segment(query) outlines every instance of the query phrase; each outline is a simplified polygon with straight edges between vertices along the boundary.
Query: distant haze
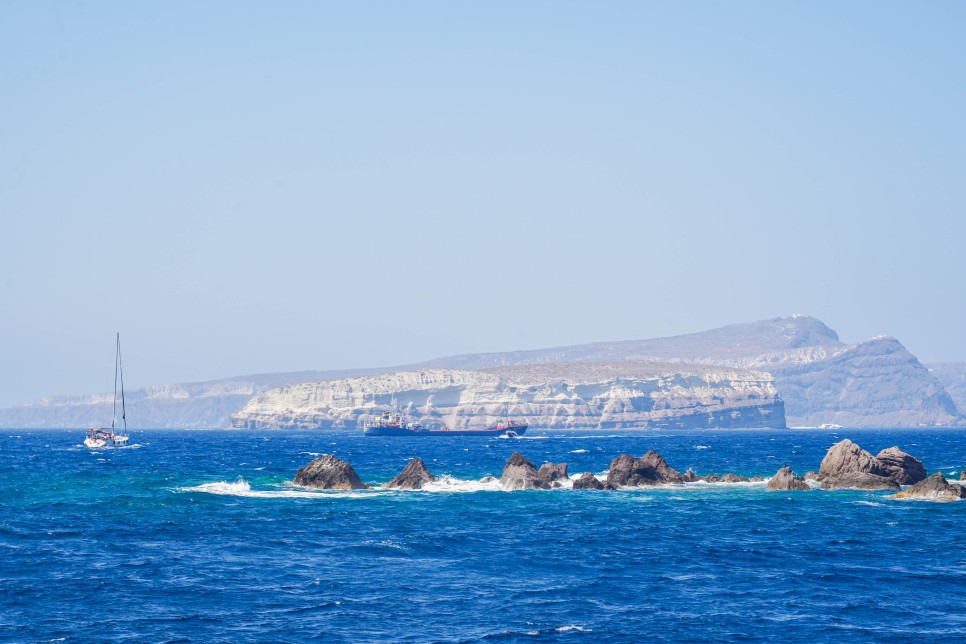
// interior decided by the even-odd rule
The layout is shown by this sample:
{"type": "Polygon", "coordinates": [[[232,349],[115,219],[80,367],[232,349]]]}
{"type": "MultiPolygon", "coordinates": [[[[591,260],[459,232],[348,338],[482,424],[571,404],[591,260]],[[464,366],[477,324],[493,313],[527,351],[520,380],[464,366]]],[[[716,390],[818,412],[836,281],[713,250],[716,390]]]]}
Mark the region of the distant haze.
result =
{"type": "Polygon", "coordinates": [[[0,9],[0,389],[0,407],[45,396],[109,391],[113,384],[114,332],[120,330],[128,385],[197,381],[241,374],[410,364],[442,356],[667,336],[803,312],[829,323],[846,343],[891,334],[924,362],[964,360],[966,200],[964,2],[743,3],[537,2],[474,3],[6,3],[0,9]]]}

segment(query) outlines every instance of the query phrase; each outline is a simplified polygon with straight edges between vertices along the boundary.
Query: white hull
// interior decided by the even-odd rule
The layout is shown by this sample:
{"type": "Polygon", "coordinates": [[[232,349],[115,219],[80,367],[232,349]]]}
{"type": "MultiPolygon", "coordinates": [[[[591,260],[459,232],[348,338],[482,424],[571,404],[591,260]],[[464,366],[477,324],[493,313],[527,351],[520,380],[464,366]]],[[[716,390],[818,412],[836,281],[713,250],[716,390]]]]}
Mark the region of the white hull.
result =
{"type": "Polygon", "coordinates": [[[110,430],[103,429],[95,430],[88,430],[88,434],[84,441],[85,445],[90,448],[98,448],[120,446],[125,445],[129,439],[128,435],[114,433],[110,430]]]}

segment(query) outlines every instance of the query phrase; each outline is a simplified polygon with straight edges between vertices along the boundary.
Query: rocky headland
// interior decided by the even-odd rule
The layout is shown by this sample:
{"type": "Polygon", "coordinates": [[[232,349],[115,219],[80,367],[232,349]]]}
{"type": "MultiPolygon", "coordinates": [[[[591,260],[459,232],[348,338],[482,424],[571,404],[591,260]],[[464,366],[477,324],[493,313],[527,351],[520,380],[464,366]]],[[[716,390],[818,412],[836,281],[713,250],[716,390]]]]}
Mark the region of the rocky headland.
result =
{"type": "MultiPolygon", "coordinates": [[[[361,419],[388,404],[395,392],[419,416],[422,408],[431,408],[424,420],[452,423],[460,427],[503,416],[508,408],[527,418],[533,427],[662,428],[695,429],[734,427],[815,427],[829,423],[850,427],[940,427],[966,424],[960,409],[966,406],[966,362],[923,366],[896,338],[880,337],[853,344],[843,343],[832,329],[813,317],[796,315],[665,338],[597,343],[538,350],[452,356],[404,366],[243,376],[207,382],[159,385],[128,391],[128,418],[143,428],[357,428],[361,419]],[[425,374],[416,378],[441,381],[439,391],[412,381],[414,373],[425,374]],[[451,384],[430,374],[442,371],[452,374],[451,384]]],[[[78,428],[100,423],[111,414],[112,393],[49,397],[0,410],[0,428],[78,428]]]]}

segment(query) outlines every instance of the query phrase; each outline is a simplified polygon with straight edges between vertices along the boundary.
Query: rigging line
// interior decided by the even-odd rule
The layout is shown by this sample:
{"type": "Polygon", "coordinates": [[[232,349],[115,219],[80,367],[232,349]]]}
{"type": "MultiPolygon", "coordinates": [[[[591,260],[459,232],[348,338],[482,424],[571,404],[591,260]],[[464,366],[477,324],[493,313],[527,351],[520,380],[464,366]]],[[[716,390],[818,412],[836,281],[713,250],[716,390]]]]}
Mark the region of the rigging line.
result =
{"type": "Polygon", "coordinates": [[[126,415],[126,410],[123,379],[123,368],[119,338],[119,332],[117,335],[117,347],[118,365],[120,374],[122,409],[122,417],[125,435],[127,434],[126,415]]]}
{"type": "Polygon", "coordinates": [[[116,407],[117,389],[118,379],[119,357],[119,333],[117,334],[116,347],[115,372],[113,405],[112,410],[112,421],[111,426],[112,432],[115,428],[116,418],[116,407]]]}

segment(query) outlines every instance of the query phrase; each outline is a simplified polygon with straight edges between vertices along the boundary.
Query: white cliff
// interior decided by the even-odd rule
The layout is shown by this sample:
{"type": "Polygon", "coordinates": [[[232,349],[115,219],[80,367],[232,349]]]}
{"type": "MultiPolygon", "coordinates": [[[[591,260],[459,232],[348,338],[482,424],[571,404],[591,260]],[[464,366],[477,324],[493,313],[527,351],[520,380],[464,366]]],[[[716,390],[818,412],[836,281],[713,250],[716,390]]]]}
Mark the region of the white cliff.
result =
{"type": "Polygon", "coordinates": [[[394,402],[413,418],[427,424],[442,424],[456,428],[488,426],[507,415],[540,428],[608,427],[671,428],[746,427],[784,427],[783,406],[769,374],[739,370],[633,362],[614,364],[546,364],[478,370],[425,369],[293,385],[261,392],[230,420],[233,427],[276,428],[358,427],[394,402]]]}

